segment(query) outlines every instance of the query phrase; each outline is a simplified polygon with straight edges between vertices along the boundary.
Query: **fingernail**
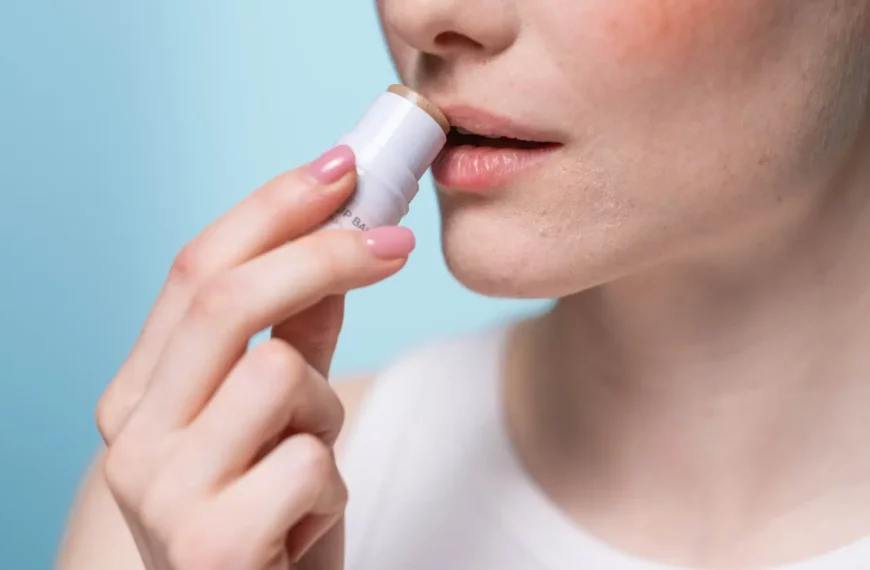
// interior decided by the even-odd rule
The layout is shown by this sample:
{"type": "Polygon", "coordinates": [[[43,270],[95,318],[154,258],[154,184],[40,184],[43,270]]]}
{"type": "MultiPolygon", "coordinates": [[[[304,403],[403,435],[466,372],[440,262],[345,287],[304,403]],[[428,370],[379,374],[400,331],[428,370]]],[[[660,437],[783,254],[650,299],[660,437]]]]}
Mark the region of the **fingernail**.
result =
{"type": "Polygon", "coordinates": [[[409,228],[398,226],[383,226],[368,231],[364,233],[366,245],[375,257],[385,260],[392,260],[406,257],[414,250],[416,241],[413,233],[409,228]]]}
{"type": "Polygon", "coordinates": [[[336,182],[355,167],[355,157],[351,148],[346,145],[339,145],[331,149],[309,164],[309,172],[317,181],[323,184],[331,184],[336,182]]]}

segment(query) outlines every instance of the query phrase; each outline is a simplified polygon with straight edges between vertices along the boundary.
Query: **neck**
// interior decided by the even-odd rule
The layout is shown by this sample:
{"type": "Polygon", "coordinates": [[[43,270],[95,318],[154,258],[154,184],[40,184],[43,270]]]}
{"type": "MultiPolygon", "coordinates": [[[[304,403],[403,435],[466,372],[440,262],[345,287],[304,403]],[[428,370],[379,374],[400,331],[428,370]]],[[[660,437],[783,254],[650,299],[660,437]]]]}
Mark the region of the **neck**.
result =
{"type": "Polygon", "coordinates": [[[713,512],[745,529],[813,501],[831,490],[870,484],[870,261],[870,173],[856,167],[818,203],[776,229],[776,241],[757,236],[739,251],[671,264],[560,300],[549,314],[528,326],[535,331],[527,336],[529,365],[536,375],[518,374],[509,395],[511,422],[521,451],[535,476],[553,493],[580,502],[645,497],[663,504],[691,504],[708,518],[713,512]],[[583,499],[582,485],[595,492],[583,499]],[[741,259],[739,266],[722,259],[741,259]]]}

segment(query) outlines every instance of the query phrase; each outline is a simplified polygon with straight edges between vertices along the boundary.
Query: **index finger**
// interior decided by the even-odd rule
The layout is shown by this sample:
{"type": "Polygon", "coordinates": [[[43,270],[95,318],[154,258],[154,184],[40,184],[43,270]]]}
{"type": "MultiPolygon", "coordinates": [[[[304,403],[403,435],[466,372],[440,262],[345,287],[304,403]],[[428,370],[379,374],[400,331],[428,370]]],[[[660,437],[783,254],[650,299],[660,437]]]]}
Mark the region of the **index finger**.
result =
{"type": "Polygon", "coordinates": [[[135,433],[147,433],[150,437],[184,428],[197,416],[230,371],[252,335],[277,322],[281,322],[331,295],[337,295],[376,283],[398,272],[405,264],[414,244],[413,233],[403,227],[382,227],[365,233],[352,230],[336,230],[312,234],[281,247],[241,266],[203,290],[173,334],[161,356],[154,378],[130,422],[135,433]]]}
{"type": "Polygon", "coordinates": [[[355,159],[352,150],[346,146],[337,146],[310,164],[280,175],[247,197],[235,207],[212,223],[178,254],[167,279],[130,354],[100,400],[97,415],[100,430],[108,442],[112,440],[144,393],[156,362],[170,335],[186,311],[195,292],[202,284],[219,274],[259,256],[317,227],[346,200],[356,185],[355,159]]]}

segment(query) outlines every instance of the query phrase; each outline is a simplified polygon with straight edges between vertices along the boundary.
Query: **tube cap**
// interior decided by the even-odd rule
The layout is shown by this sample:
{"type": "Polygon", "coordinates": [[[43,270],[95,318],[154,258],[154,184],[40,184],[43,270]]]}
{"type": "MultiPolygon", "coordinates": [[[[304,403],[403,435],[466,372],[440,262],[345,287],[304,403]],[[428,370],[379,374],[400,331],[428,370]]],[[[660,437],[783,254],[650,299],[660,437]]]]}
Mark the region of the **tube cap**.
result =
{"type": "Polygon", "coordinates": [[[450,123],[436,106],[420,95],[405,86],[393,85],[373,102],[354,129],[342,138],[341,142],[350,146],[354,151],[361,177],[369,173],[403,195],[408,203],[416,194],[419,180],[430,166],[446,143],[450,123]]]}

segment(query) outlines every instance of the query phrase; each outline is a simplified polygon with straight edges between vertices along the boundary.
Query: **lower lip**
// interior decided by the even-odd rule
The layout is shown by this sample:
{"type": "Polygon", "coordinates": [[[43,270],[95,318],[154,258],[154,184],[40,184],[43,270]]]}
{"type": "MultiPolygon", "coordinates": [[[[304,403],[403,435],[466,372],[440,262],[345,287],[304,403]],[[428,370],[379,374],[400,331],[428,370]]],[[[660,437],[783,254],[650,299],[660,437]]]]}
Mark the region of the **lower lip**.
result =
{"type": "Polygon", "coordinates": [[[446,146],[432,166],[433,175],[438,185],[445,189],[472,192],[483,192],[494,189],[537,167],[561,146],[553,144],[531,149],[500,148],[472,146],[446,146]]]}

